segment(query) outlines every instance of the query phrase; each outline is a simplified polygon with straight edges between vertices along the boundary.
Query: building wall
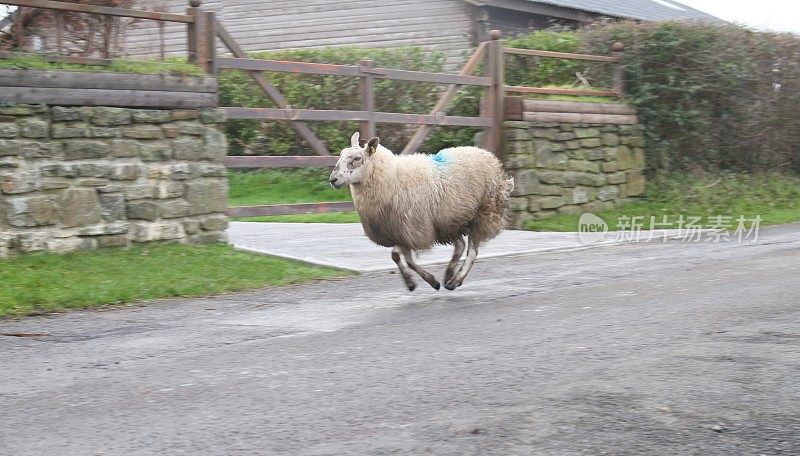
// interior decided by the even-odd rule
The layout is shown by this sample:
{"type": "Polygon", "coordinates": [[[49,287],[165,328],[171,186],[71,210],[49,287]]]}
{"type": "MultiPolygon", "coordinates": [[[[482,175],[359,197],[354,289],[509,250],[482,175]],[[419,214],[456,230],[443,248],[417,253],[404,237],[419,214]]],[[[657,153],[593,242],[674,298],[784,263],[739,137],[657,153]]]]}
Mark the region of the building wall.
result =
{"type": "Polygon", "coordinates": [[[504,123],[505,133],[505,167],[515,179],[515,189],[512,195],[512,213],[510,227],[521,228],[526,221],[539,219],[558,214],[570,214],[608,210],[627,198],[641,195],[644,191],[645,180],[643,174],[645,163],[643,146],[644,140],[641,127],[637,125],[546,123],[519,121],[508,121],[504,123]]]}
{"type": "MultiPolygon", "coordinates": [[[[393,2],[374,0],[329,1],[325,0],[289,0],[275,1],[247,0],[204,1],[203,8],[209,11],[215,11],[219,20],[246,51],[268,51],[303,48],[322,48],[332,46],[384,47],[419,46],[444,52],[450,65],[463,61],[462,54],[472,47],[473,31],[470,5],[460,0],[400,0],[393,2]]],[[[128,31],[127,52],[134,55],[157,55],[159,47],[158,27],[151,21],[142,21],[128,31]]],[[[185,54],[186,25],[168,24],[165,28],[164,40],[167,51],[172,54],[185,54]]],[[[187,0],[165,0],[166,11],[183,12],[187,5],[187,0]]]]}
{"type": "Polygon", "coordinates": [[[0,258],[22,252],[45,251],[60,253],[109,246],[124,246],[136,243],[167,241],[197,243],[219,242],[225,239],[227,192],[226,169],[222,162],[227,153],[226,139],[220,128],[225,113],[213,109],[193,110],[149,110],[103,107],[49,107],[41,105],[0,106],[0,258]]]}

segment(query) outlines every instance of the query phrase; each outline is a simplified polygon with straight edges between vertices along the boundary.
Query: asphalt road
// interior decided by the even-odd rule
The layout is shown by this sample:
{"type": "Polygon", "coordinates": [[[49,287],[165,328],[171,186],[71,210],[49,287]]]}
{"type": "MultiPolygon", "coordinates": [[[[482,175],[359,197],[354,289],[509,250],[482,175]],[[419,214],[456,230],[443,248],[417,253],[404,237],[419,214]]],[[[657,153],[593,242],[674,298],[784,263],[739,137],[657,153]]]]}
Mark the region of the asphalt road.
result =
{"type": "Polygon", "coordinates": [[[0,453],[7,455],[600,455],[800,455],[800,225],[764,230],[758,245],[661,243],[617,246],[480,261],[463,287],[452,293],[423,288],[408,294],[395,274],[375,273],[342,280],[207,299],[160,301],[132,308],[84,312],[0,322],[0,333],[41,334],[33,337],[0,336],[0,453]]]}

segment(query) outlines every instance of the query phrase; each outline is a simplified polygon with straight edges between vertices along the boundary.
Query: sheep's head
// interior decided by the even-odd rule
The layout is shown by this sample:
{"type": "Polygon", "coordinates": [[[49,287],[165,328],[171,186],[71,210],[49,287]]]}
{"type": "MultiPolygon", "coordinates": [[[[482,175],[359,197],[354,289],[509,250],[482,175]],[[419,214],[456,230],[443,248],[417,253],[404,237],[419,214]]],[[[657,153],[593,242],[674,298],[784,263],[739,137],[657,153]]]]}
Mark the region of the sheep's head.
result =
{"type": "Polygon", "coordinates": [[[330,176],[330,183],[333,187],[338,189],[345,185],[361,183],[365,175],[365,170],[368,169],[371,157],[377,150],[379,143],[379,137],[374,137],[368,141],[360,140],[358,131],[351,138],[351,145],[341,151],[339,158],[330,176]]]}

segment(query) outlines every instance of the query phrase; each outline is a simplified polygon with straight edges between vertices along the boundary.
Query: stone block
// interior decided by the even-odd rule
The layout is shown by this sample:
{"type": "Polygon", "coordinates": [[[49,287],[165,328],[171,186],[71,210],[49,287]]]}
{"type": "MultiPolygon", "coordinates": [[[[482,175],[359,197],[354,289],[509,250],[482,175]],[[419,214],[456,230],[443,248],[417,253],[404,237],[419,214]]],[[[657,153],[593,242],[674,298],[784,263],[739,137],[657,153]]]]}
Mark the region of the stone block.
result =
{"type": "Polygon", "coordinates": [[[618,135],[614,133],[606,133],[602,134],[602,142],[604,146],[615,146],[619,145],[620,141],[620,139],[618,135]]]}
{"type": "Polygon", "coordinates": [[[168,180],[163,180],[156,183],[154,187],[155,197],[161,199],[167,199],[180,197],[184,195],[186,187],[184,181],[168,180]]]}
{"type": "Polygon", "coordinates": [[[633,151],[633,168],[637,170],[644,170],[646,165],[645,153],[644,149],[640,148],[634,148],[633,151]]]}
{"type": "Polygon", "coordinates": [[[44,142],[24,140],[6,139],[0,139],[0,157],[5,156],[23,156],[27,158],[46,158],[52,156],[51,145],[49,142],[44,142]]]}
{"type": "Polygon", "coordinates": [[[128,236],[125,234],[119,234],[115,235],[105,235],[97,237],[97,243],[98,247],[102,248],[111,247],[122,247],[127,246],[130,242],[128,236]]]}
{"type": "Polygon", "coordinates": [[[200,221],[196,219],[184,219],[183,222],[184,229],[187,234],[194,234],[200,232],[200,221]]]}
{"type": "Polygon", "coordinates": [[[76,227],[102,222],[102,209],[100,205],[96,190],[89,188],[70,188],[64,192],[60,200],[60,219],[63,227],[76,227]]]}
{"type": "Polygon", "coordinates": [[[615,184],[613,185],[625,183],[627,179],[625,172],[614,172],[616,173],[611,173],[607,175],[609,184],[615,184]]]}
{"type": "Polygon", "coordinates": [[[507,141],[525,141],[530,140],[531,136],[528,130],[522,129],[504,129],[504,136],[507,141]]]}
{"type": "Polygon", "coordinates": [[[170,111],[170,119],[174,121],[183,120],[190,120],[197,119],[199,115],[198,110],[182,109],[176,109],[170,111]]]}
{"type": "Polygon", "coordinates": [[[90,250],[94,248],[96,241],[90,238],[70,237],[65,238],[49,238],[46,243],[46,249],[48,252],[61,254],[84,250],[90,250]]]}
{"type": "Polygon", "coordinates": [[[582,212],[581,207],[576,205],[567,205],[557,208],[557,212],[560,214],[571,214],[569,215],[579,214],[582,212]]]}
{"type": "Polygon", "coordinates": [[[606,175],[602,174],[590,173],[578,173],[576,177],[576,183],[580,185],[591,187],[599,187],[604,185],[607,183],[607,179],[606,175]]]}
{"type": "Polygon", "coordinates": [[[627,146],[622,145],[617,147],[617,155],[616,159],[620,170],[624,170],[633,168],[634,164],[633,159],[633,155],[631,149],[627,146]]]}
{"type": "Polygon", "coordinates": [[[584,151],[584,155],[586,159],[591,161],[598,160],[603,160],[605,156],[605,151],[601,148],[594,148],[592,149],[588,149],[584,151]]]}
{"type": "Polygon", "coordinates": [[[593,190],[585,187],[577,187],[569,189],[565,189],[565,193],[564,196],[568,204],[582,204],[590,202],[594,197],[593,190]]]}
{"type": "Polygon", "coordinates": [[[573,171],[585,172],[596,173],[601,173],[600,163],[581,160],[570,160],[569,165],[569,169],[573,171]]]}
{"type": "MultiPolygon", "coordinates": [[[[600,136],[600,131],[595,128],[574,128],[574,132],[577,138],[583,139],[584,138],[592,138],[600,136]]],[[[596,146],[591,146],[594,147],[596,146]]]]}
{"type": "Polygon", "coordinates": [[[160,218],[167,219],[184,217],[189,215],[190,207],[189,203],[182,199],[177,198],[173,199],[162,200],[158,201],[160,218]]]}
{"type": "Polygon", "coordinates": [[[104,142],[92,140],[68,140],[64,142],[64,158],[67,160],[90,159],[101,158],[107,156],[110,151],[110,145],[104,142]]]}
{"type": "Polygon", "coordinates": [[[172,141],[172,154],[175,159],[180,160],[199,160],[203,158],[202,144],[200,140],[194,138],[184,137],[183,138],[179,138],[172,141]]]}
{"type": "Polygon", "coordinates": [[[48,195],[32,195],[14,198],[8,197],[0,198],[0,220],[5,220],[5,223],[14,227],[30,227],[52,225],[57,222],[58,212],[58,204],[54,196],[48,195]]]}
{"type": "Polygon", "coordinates": [[[55,106],[50,108],[50,120],[53,122],[78,121],[83,121],[87,119],[88,108],[82,107],[69,107],[55,106]]]}
{"type": "Polygon", "coordinates": [[[118,158],[129,157],[135,157],[139,156],[141,149],[141,145],[138,141],[126,139],[115,139],[110,142],[110,156],[118,158]]]}
{"type": "Polygon", "coordinates": [[[600,188],[597,192],[597,199],[601,201],[609,201],[615,199],[620,196],[619,186],[615,186],[607,186],[600,188]]]}
{"type": "Polygon", "coordinates": [[[111,170],[109,177],[113,180],[135,180],[144,174],[145,170],[144,166],[142,165],[130,163],[123,163],[121,164],[114,164],[111,170]]]}
{"type": "Polygon", "coordinates": [[[14,123],[9,123],[3,122],[5,123],[0,123],[0,138],[15,138],[20,135],[20,130],[18,126],[14,123]]]}
{"type": "Polygon", "coordinates": [[[160,161],[165,161],[171,159],[172,151],[169,143],[163,142],[153,142],[140,145],[140,156],[142,160],[147,162],[160,161]]]}
{"type": "Polygon", "coordinates": [[[563,184],[564,180],[563,173],[556,171],[538,171],[537,174],[541,182],[547,184],[563,184]]]}
{"type": "Polygon", "coordinates": [[[49,237],[49,233],[46,231],[35,231],[31,232],[18,233],[14,242],[17,249],[21,252],[34,252],[46,250],[49,237]]]}
{"type": "Polygon", "coordinates": [[[134,219],[154,221],[158,219],[160,210],[157,202],[150,200],[138,200],[134,201],[129,201],[126,206],[127,219],[134,219]]]}
{"type": "Polygon", "coordinates": [[[88,126],[84,123],[71,123],[67,124],[59,123],[55,123],[51,125],[51,133],[50,131],[51,138],[56,139],[81,138],[87,137],[87,132],[88,126]]]}
{"type": "Polygon", "coordinates": [[[20,133],[22,137],[35,139],[42,138],[47,138],[49,129],[48,124],[46,121],[30,118],[28,119],[23,119],[19,121],[20,133]]]}
{"type": "Polygon", "coordinates": [[[602,162],[601,165],[601,170],[606,173],[610,173],[615,172],[618,170],[618,166],[617,162],[611,161],[613,162],[602,162]]]}
{"type": "Polygon", "coordinates": [[[125,195],[121,193],[102,193],[97,196],[101,207],[101,214],[103,219],[107,221],[111,221],[124,219],[126,215],[125,195]]]}
{"type": "Polygon", "coordinates": [[[190,215],[196,215],[217,212],[224,212],[227,206],[227,182],[221,179],[215,179],[213,180],[203,180],[188,182],[186,186],[186,199],[190,205],[190,215]]]}
{"type": "Polygon", "coordinates": [[[127,125],[131,123],[131,115],[130,110],[125,108],[103,107],[95,107],[91,109],[91,120],[94,125],[105,126],[127,125]]]}
{"type": "Polygon", "coordinates": [[[643,195],[645,188],[645,180],[644,176],[641,171],[627,171],[627,182],[625,186],[625,197],[635,196],[643,195]]]}
{"type": "Polygon", "coordinates": [[[170,121],[171,119],[170,111],[162,110],[135,109],[131,111],[133,121],[143,123],[165,123],[170,121]]]}
{"type": "Polygon", "coordinates": [[[126,138],[137,139],[158,139],[162,138],[162,130],[160,127],[152,125],[135,125],[133,126],[124,128],[122,131],[122,136],[126,138]]]}
{"type": "Polygon", "coordinates": [[[121,189],[125,197],[126,201],[131,201],[152,198],[155,196],[154,187],[150,185],[141,183],[134,184],[125,186],[121,189]]]}
{"type": "Polygon", "coordinates": [[[562,195],[563,191],[563,187],[559,185],[539,185],[537,189],[536,194],[546,196],[555,196],[562,195]]]}
{"type": "Polygon", "coordinates": [[[568,141],[572,140],[576,138],[576,136],[574,132],[559,132],[554,135],[554,140],[557,141],[568,141]]]}
{"type": "Polygon", "coordinates": [[[90,126],[89,129],[89,136],[95,138],[116,138],[120,137],[121,133],[121,129],[114,127],[106,127],[90,126]]]}
{"type": "Polygon", "coordinates": [[[226,242],[227,238],[226,233],[222,232],[201,232],[203,233],[192,235],[187,238],[187,242],[194,245],[205,245],[218,243],[222,243],[226,242]]]}
{"type": "Polygon", "coordinates": [[[182,222],[175,220],[167,220],[158,222],[132,222],[132,240],[136,242],[145,242],[165,240],[174,240],[184,238],[185,234],[182,222]]]}
{"type": "Polygon", "coordinates": [[[216,162],[222,162],[227,154],[228,148],[226,136],[220,131],[214,128],[208,128],[203,136],[204,142],[202,152],[202,156],[204,159],[216,162]]]}
{"type": "Polygon", "coordinates": [[[0,191],[4,194],[17,194],[30,193],[40,189],[41,185],[41,176],[38,170],[27,170],[22,172],[16,171],[9,173],[0,173],[0,191]]]}
{"type": "Polygon", "coordinates": [[[539,196],[538,201],[542,209],[555,209],[562,206],[566,204],[565,198],[558,196],[545,196],[540,198],[539,196]]]}
{"type": "Polygon", "coordinates": [[[102,178],[111,176],[112,169],[111,165],[104,163],[99,163],[95,162],[93,163],[81,163],[76,165],[77,175],[79,177],[93,177],[102,178]]]}
{"type": "Polygon", "coordinates": [[[205,231],[224,231],[228,226],[228,217],[219,213],[218,215],[212,215],[200,218],[200,227],[205,231]]]}
{"type": "Polygon", "coordinates": [[[520,170],[513,173],[513,175],[515,182],[514,189],[511,195],[516,196],[527,195],[535,193],[539,182],[535,172],[532,170],[520,170]]]}

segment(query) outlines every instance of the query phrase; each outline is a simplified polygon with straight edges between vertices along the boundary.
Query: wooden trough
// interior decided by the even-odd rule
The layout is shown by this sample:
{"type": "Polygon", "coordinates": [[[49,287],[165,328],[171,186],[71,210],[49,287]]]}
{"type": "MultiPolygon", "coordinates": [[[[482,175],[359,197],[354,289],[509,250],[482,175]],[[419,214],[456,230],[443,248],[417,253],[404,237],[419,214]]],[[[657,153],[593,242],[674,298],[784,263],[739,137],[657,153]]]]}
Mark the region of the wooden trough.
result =
{"type": "Polygon", "coordinates": [[[0,69],[0,102],[26,104],[36,104],[43,103],[55,106],[108,106],[150,108],[192,108],[213,107],[217,105],[217,81],[215,77],[181,75],[67,71],[60,70],[6,69],[0,69]]]}
{"type": "Polygon", "coordinates": [[[636,107],[619,103],[601,103],[557,101],[530,99],[524,99],[520,97],[505,97],[505,120],[519,120],[535,122],[571,123],[620,124],[638,124],[638,117],[636,107]]]}

